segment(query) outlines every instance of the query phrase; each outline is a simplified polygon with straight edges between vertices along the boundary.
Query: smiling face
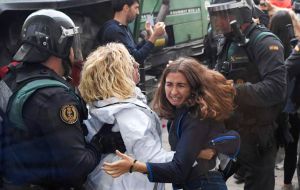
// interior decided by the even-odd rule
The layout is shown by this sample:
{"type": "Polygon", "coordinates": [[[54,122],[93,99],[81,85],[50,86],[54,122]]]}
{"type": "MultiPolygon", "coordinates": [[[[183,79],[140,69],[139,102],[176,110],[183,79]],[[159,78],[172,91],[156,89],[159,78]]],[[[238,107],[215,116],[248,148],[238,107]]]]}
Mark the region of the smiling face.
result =
{"type": "Polygon", "coordinates": [[[178,72],[171,72],[166,76],[165,87],[165,92],[167,100],[174,106],[176,107],[180,107],[189,99],[191,92],[191,88],[186,78],[182,73],[178,72]]]}

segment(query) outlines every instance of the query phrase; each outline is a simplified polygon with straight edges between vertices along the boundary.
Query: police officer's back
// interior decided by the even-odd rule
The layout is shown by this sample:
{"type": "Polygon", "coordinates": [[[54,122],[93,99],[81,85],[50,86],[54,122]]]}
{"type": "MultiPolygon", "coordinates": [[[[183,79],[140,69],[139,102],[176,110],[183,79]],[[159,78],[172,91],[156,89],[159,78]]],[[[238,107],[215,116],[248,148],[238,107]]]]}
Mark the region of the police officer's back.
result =
{"type": "Polygon", "coordinates": [[[235,112],[227,123],[227,127],[236,129],[240,132],[241,138],[241,149],[238,161],[242,166],[246,168],[245,181],[245,189],[258,190],[256,189],[274,190],[274,172],[276,148],[274,133],[276,128],[275,119],[283,107],[283,104],[286,93],[286,70],[283,64],[284,63],[283,48],[279,39],[271,33],[263,26],[253,23],[252,18],[254,7],[252,0],[243,0],[239,1],[225,0],[212,0],[211,4],[208,8],[212,25],[212,28],[216,35],[220,33],[224,35],[226,40],[217,46],[218,52],[216,69],[228,78],[234,80],[237,93],[235,100],[236,106],[235,112]]]}
{"type": "Polygon", "coordinates": [[[10,189],[25,188],[35,185],[52,189],[79,187],[83,184],[87,176],[99,162],[101,155],[102,148],[97,139],[91,143],[86,143],[84,137],[86,130],[82,123],[86,117],[87,111],[84,103],[74,90],[64,79],[69,76],[73,59],[81,57],[79,37],[79,30],[68,16],[60,11],[50,10],[41,10],[33,13],[26,19],[22,28],[22,45],[13,59],[22,63],[12,69],[4,78],[0,85],[1,92],[3,96],[0,103],[5,113],[3,132],[4,139],[2,152],[3,164],[4,188],[10,189]]]}

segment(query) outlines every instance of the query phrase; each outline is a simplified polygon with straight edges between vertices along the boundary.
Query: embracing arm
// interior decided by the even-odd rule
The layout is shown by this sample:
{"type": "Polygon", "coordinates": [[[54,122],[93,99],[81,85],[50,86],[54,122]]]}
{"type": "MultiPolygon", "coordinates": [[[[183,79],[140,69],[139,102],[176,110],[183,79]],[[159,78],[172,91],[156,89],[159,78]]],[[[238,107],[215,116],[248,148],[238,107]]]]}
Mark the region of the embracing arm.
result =
{"type": "Polygon", "coordinates": [[[109,163],[105,162],[102,168],[103,169],[107,172],[106,173],[110,175],[115,178],[120,176],[128,172],[135,172],[144,173],[144,174],[148,173],[146,163],[135,160],[131,157],[125,154],[123,154],[119,151],[117,149],[116,154],[123,159],[112,163],[109,163]]]}
{"type": "Polygon", "coordinates": [[[148,161],[159,162],[165,162],[169,161],[173,158],[174,152],[172,151],[167,151],[162,148],[161,140],[159,133],[153,125],[160,125],[159,123],[155,123],[154,117],[150,117],[144,112],[139,109],[135,108],[136,109],[126,109],[123,111],[118,113],[117,117],[117,122],[120,127],[120,131],[125,144],[126,145],[127,153],[128,154],[134,155],[135,158],[141,161],[148,162],[148,161]]]}
{"type": "Polygon", "coordinates": [[[202,126],[196,126],[200,123],[193,123],[186,126],[180,140],[177,145],[176,152],[172,161],[164,163],[155,163],[149,162],[145,163],[138,161],[134,164],[133,163],[134,159],[124,155],[118,154],[124,159],[111,164],[105,163],[103,168],[107,173],[116,177],[124,173],[129,172],[131,165],[133,170],[143,173],[148,173],[148,177],[151,182],[171,182],[180,184],[184,182],[188,177],[193,165],[197,158],[200,149],[201,150],[205,144],[205,142],[201,140],[206,139],[208,129],[206,125],[202,126]],[[197,140],[195,143],[195,138],[197,140]]]}

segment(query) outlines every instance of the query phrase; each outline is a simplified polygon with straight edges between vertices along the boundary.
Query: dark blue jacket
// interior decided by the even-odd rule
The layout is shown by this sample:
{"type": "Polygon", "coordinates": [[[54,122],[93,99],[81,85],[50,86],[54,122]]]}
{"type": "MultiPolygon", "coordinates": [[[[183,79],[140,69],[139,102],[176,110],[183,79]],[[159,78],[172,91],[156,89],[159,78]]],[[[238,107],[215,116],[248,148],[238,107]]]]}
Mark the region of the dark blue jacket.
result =
{"type": "Polygon", "coordinates": [[[185,107],[181,109],[177,110],[174,122],[170,128],[169,133],[169,140],[172,150],[176,152],[172,161],[167,163],[147,163],[148,177],[151,182],[157,182],[172,183],[180,185],[185,185],[189,183],[198,179],[216,166],[215,158],[210,160],[198,159],[197,157],[201,150],[206,148],[210,146],[209,141],[225,131],[225,127],[223,123],[210,119],[202,119],[194,117],[188,112],[182,120],[180,126],[181,129],[177,128],[180,127],[177,125],[181,117],[181,115],[187,111],[185,107]]]}
{"type": "Polygon", "coordinates": [[[102,45],[111,42],[117,42],[121,43],[125,45],[129,52],[135,59],[138,63],[143,63],[146,58],[147,57],[154,46],[152,42],[148,41],[144,41],[139,44],[136,44],[128,27],[128,26],[123,25],[117,21],[113,19],[104,23],[104,25],[102,26],[98,35],[98,39],[100,44],[102,45]]]}

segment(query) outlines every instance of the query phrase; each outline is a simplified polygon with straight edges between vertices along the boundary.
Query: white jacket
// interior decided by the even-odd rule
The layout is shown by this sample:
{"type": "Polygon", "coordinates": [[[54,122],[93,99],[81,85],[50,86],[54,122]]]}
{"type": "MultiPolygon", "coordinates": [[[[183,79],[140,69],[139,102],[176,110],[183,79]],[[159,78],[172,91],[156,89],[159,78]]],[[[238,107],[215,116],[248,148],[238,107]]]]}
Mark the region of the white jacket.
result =
{"type": "MultiPolygon", "coordinates": [[[[167,152],[162,148],[161,129],[160,119],[158,117],[146,104],[136,98],[133,98],[122,101],[115,98],[111,98],[106,100],[94,102],[89,108],[89,118],[85,122],[89,132],[88,139],[89,140],[100,130],[103,123],[114,124],[112,131],[120,131],[126,148],[126,153],[136,159],[143,162],[148,162],[161,163],[171,161],[175,152],[167,152]]],[[[105,173],[101,168],[104,162],[112,162],[120,159],[114,154],[106,154],[108,155],[103,155],[100,163],[88,177],[86,184],[86,188],[90,190],[151,190],[155,189],[162,190],[164,189],[164,184],[158,183],[150,183],[146,175],[137,172],[127,173],[117,178],[113,178],[105,173]]]]}

